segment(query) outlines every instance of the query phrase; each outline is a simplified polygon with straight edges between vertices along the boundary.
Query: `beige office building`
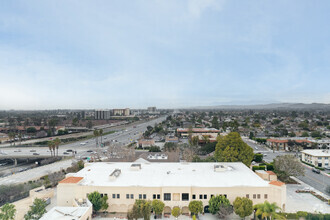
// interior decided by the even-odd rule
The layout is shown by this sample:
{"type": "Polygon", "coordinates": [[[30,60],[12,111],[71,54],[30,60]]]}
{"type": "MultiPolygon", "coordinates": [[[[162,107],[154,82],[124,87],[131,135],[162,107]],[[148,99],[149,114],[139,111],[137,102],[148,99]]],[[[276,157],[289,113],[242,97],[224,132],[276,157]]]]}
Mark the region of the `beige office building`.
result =
{"type": "Polygon", "coordinates": [[[164,214],[171,213],[172,208],[177,206],[181,208],[184,215],[189,213],[188,206],[190,201],[195,200],[199,200],[203,202],[205,212],[208,212],[208,202],[211,197],[215,195],[225,195],[232,202],[238,197],[247,197],[251,199],[254,204],[263,203],[264,201],[275,202],[282,208],[285,209],[286,197],[286,187],[284,183],[277,181],[265,181],[242,163],[239,162],[231,163],[152,163],[148,162],[122,163],[110,163],[103,162],[97,163],[86,164],[84,169],[77,173],[71,174],[58,184],[57,198],[58,206],[73,206],[72,201],[77,200],[85,199],[88,194],[94,191],[98,191],[102,196],[107,195],[109,199],[109,212],[126,212],[132,208],[136,199],[144,199],[148,200],[159,199],[165,203],[164,214]]]}

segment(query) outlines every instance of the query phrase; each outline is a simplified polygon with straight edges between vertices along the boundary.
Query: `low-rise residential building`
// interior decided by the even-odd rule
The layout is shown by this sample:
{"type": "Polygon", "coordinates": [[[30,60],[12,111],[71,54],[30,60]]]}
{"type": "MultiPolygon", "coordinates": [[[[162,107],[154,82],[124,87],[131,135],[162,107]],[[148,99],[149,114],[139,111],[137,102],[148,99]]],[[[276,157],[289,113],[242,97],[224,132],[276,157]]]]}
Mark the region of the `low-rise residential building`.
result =
{"type": "Polygon", "coordinates": [[[290,151],[290,148],[294,146],[290,146],[289,142],[291,141],[293,144],[294,145],[301,144],[299,145],[304,145],[307,147],[311,147],[312,143],[311,141],[304,139],[267,139],[267,141],[266,143],[271,149],[279,151],[290,151]]]}
{"type": "Polygon", "coordinates": [[[138,148],[143,148],[153,146],[155,145],[155,140],[153,139],[139,139],[137,145],[138,148]]]}
{"type": "Polygon", "coordinates": [[[301,152],[302,154],[302,161],[314,165],[315,167],[326,168],[324,167],[329,167],[329,165],[330,151],[328,150],[322,149],[324,150],[318,149],[314,149],[316,150],[305,150],[301,152]]]}
{"type": "Polygon", "coordinates": [[[168,143],[178,143],[179,141],[178,137],[177,137],[173,135],[169,136],[166,136],[165,138],[165,142],[168,143]]]}
{"type": "Polygon", "coordinates": [[[177,128],[177,133],[179,137],[187,137],[190,135],[193,137],[198,136],[200,142],[206,141],[206,139],[211,142],[216,142],[216,139],[220,131],[218,129],[212,128],[190,128],[192,129],[186,128],[177,128]]]}
{"type": "Polygon", "coordinates": [[[69,174],[67,178],[59,182],[57,190],[57,206],[72,206],[73,199],[85,199],[91,192],[98,191],[102,196],[107,195],[108,199],[109,207],[107,211],[111,212],[124,213],[131,210],[136,199],[144,199],[148,200],[159,199],[165,203],[164,214],[170,214],[173,207],[177,206],[180,207],[183,214],[189,214],[188,206],[190,201],[198,200],[203,202],[204,212],[208,212],[208,202],[211,197],[217,195],[223,195],[227,197],[231,203],[238,197],[246,197],[252,200],[254,204],[265,202],[263,201],[276,202],[284,211],[286,202],[286,185],[278,181],[266,181],[261,178],[241,162],[223,163],[155,163],[138,161],[133,163],[108,163],[104,162],[100,163],[85,164],[85,168],[74,174],[69,174]]]}

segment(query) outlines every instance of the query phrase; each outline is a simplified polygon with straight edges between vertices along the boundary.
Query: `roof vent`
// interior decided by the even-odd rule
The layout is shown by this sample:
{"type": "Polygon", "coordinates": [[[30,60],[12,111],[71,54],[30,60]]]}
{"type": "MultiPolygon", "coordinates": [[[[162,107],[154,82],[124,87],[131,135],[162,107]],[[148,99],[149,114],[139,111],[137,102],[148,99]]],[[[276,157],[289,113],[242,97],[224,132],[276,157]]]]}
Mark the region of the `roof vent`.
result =
{"type": "Polygon", "coordinates": [[[221,164],[216,164],[218,165],[214,165],[214,171],[217,172],[223,172],[227,170],[227,166],[225,166],[221,164]]]}
{"type": "Polygon", "coordinates": [[[120,176],[121,172],[121,170],[119,169],[115,169],[110,175],[110,177],[109,175],[110,180],[114,180],[120,176]]]}
{"type": "Polygon", "coordinates": [[[131,170],[132,170],[136,171],[141,170],[141,164],[132,164],[131,166],[131,170]]]}

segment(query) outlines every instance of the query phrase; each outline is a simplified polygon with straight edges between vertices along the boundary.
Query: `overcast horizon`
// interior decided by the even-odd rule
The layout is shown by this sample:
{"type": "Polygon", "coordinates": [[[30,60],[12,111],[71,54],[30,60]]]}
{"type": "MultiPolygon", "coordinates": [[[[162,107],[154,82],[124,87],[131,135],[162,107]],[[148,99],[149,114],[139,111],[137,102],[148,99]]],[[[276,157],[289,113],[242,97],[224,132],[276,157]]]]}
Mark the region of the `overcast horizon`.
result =
{"type": "Polygon", "coordinates": [[[202,106],[263,104],[278,103],[330,103],[330,54],[329,1],[324,0],[313,2],[302,0],[267,2],[253,1],[206,0],[174,1],[126,1],[40,1],[0,1],[0,110],[77,109],[115,108],[145,108],[149,106],[160,108],[178,108],[202,106]]]}

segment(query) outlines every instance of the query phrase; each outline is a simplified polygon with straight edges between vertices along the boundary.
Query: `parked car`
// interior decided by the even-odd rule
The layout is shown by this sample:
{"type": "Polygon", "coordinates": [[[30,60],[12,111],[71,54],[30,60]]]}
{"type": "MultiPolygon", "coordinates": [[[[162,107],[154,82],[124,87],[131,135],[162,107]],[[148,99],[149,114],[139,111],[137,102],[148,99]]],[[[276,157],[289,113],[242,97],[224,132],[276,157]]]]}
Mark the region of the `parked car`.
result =
{"type": "Polygon", "coordinates": [[[314,167],[312,170],[314,172],[318,174],[320,174],[320,170],[314,167]]]}

